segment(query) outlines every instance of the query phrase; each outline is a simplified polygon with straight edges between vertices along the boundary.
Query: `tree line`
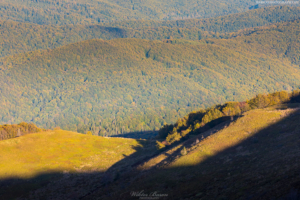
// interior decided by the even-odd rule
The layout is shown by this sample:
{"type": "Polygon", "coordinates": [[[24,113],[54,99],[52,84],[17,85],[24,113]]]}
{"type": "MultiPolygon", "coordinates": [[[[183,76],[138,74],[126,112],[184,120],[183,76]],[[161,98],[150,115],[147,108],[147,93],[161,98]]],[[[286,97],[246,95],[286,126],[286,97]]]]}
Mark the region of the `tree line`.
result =
{"type": "Polygon", "coordinates": [[[18,137],[31,133],[35,133],[43,131],[44,129],[39,128],[35,125],[32,123],[28,123],[22,122],[18,124],[8,125],[9,124],[1,125],[0,126],[0,140],[10,139],[13,138],[18,137]]]}
{"type": "Polygon", "coordinates": [[[157,140],[157,148],[160,149],[164,148],[166,145],[170,145],[175,142],[183,139],[189,136],[189,134],[199,134],[208,128],[212,128],[225,120],[227,120],[236,116],[242,115],[243,113],[253,109],[260,109],[285,103],[300,103],[300,89],[292,91],[290,94],[286,91],[277,92],[269,94],[258,94],[253,98],[249,100],[241,102],[229,102],[222,104],[215,105],[206,109],[201,109],[197,111],[193,111],[184,117],[177,120],[176,124],[166,124],[159,130],[157,138],[164,140],[161,142],[157,140]],[[207,125],[206,129],[202,129],[207,125]],[[225,118],[223,120],[220,118],[225,118]]]}

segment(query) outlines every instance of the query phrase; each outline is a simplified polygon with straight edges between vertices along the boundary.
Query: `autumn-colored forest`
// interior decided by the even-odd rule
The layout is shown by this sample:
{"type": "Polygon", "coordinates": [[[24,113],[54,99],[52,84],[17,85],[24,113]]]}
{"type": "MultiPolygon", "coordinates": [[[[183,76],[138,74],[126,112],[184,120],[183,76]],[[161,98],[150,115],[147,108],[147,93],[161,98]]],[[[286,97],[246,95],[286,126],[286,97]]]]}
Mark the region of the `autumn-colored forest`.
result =
{"type": "Polygon", "coordinates": [[[300,58],[300,2],[291,1],[192,0],[21,0],[0,0],[0,152],[0,196],[6,199],[125,199],[141,198],[139,191],[149,197],[159,191],[164,193],[159,199],[296,199],[299,195],[298,165],[299,151],[300,58]]]}
{"type": "Polygon", "coordinates": [[[53,128],[58,126],[64,129],[78,131],[84,133],[90,131],[97,135],[108,135],[149,130],[158,130],[162,125],[172,123],[192,110],[203,108],[227,101],[239,101],[252,98],[255,94],[272,92],[280,90],[291,90],[299,88],[300,73],[299,64],[299,20],[267,26],[266,27],[250,29],[230,34],[227,39],[206,39],[198,41],[174,40],[153,41],[136,39],[124,39],[104,40],[94,39],[68,45],[50,50],[42,50],[5,57],[1,59],[1,97],[2,123],[9,123],[32,122],[43,128],[53,128]]]}
{"type": "Polygon", "coordinates": [[[193,111],[184,117],[177,120],[176,124],[164,125],[159,131],[158,138],[165,140],[162,142],[157,141],[157,148],[160,149],[164,148],[166,145],[170,145],[175,142],[185,139],[191,134],[199,134],[219,124],[224,121],[229,120],[229,118],[234,119],[234,117],[240,116],[244,113],[250,110],[255,109],[262,109],[268,107],[275,106],[280,104],[291,103],[300,103],[300,91],[299,89],[289,93],[285,91],[276,92],[269,94],[258,94],[253,98],[249,100],[240,102],[228,102],[224,104],[215,105],[209,108],[205,109],[201,109],[197,111],[193,111]]]}
{"type": "Polygon", "coordinates": [[[119,38],[135,38],[152,40],[181,39],[197,41],[201,39],[212,38],[226,38],[230,37],[230,32],[256,27],[268,25],[273,23],[284,22],[294,20],[300,18],[300,12],[299,7],[276,6],[257,9],[252,10],[242,13],[233,14],[219,17],[204,19],[194,19],[166,21],[145,20],[125,21],[119,21],[107,23],[87,24],[88,25],[74,24],[70,24],[58,26],[43,24],[44,25],[30,23],[18,22],[10,20],[4,20],[0,17],[0,57],[31,51],[45,49],[51,49],[77,42],[92,39],[98,39],[109,40],[119,38]]]}
{"type": "Polygon", "coordinates": [[[270,93],[282,90],[291,91],[300,87],[299,48],[299,7],[294,6],[255,7],[245,6],[243,2],[233,0],[227,4],[217,6],[208,13],[203,13],[199,6],[210,7],[211,3],[204,1],[188,1],[179,6],[177,1],[160,2],[162,1],[139,2],[136,7],[134,2],[114,1],[109,5],[101,1],[78,2],[59,0],[48,0],[26,1],[17,0],[0,2],[0,81],[1,86],[0,107],[1,111],[0,124],[33,123],[42,128],[50,128],[59,127],[63,129],[104,136],[149,131],[157,131],[166,124],[171,124],[191,111],[230,101],[240,101],[251,98],[257,94],[270,93]],[[228,15],[220,14],[220,8],[225,8],[229,3],[234,6],[243,5],[240,10],[232,8],[228,15]],[[160,13],[158,6],[162,9],[165,5],[170,11],[168,15],[160,13]],[[184,12],[193,9],[198,14],[187,16],[184,12]],[[124,16],[128,15],[125,21],[120,19],[120,12],[124,16]],[[179,12],[175,15],[171,14],[173,8],[179,12]]]}
{"type": "Polygon", "coordinates": [[[39,0],[2,0],[0,4],[0,16],[6,20],[8,19],[16,21],[29,22],[39,24],[55,24],[59,25],[68,24],[93,24],[101,22],[106,22],[132,20],[146,19],[159,20],[164,20],[198,18],[205,18],[226,15],[245,11],[262,6],[263,5],[256,5],[256,1],[252,0],[248,2],[237,0],[229,0],[225,2],[220,0],[212,2],[207,0],[191,0],[187,1],[175,0],[164,1],[158,0],[150,0],[146,1],[138,0],[132,0],[128,1],[120,0],[114,0],[110,1],[100,0],[92,1],[94,0],[39,0]]]}

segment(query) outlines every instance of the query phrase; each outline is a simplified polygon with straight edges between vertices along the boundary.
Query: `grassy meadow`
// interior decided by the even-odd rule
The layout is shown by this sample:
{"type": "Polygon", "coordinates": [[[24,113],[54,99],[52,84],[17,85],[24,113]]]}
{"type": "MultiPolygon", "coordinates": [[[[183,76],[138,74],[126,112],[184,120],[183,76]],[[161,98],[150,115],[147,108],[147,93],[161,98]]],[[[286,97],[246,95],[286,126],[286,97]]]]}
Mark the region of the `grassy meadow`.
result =
{"type": "Polygon", "coordinates": [[[141,146],[139,140],[118,138],[107,138],[81,134],[68,131],[58,130],[39,133],[30,134],[17,138],[1,141],[0,142],[1,161],[0,166],[0,178],[2,179],[14,177],[25,178],[31,178],[41,173],[50,172],[65,172],[104,171],[115,163],[135,152],[134,147],[141,146]]]}
{"type": "Polygon", "coordinates": [[[29,134],[16,138],[0,141],[0,177],[1,181],[0,188],[0,196],[5,199],[26,198],[32,199],[30,192],[49,185],[56,192],[51,193],[45,192],[38,198],[51,198],[51,194],[56,196],[55,198],[65,199],[70,197],[62,196],[58,197],[56,193],[63,193],[72,194],[75,190],[77,196],[83,196],[95,187],[96,189],[100,185],[115,179],[119,171],[123,171],[131,168],[130,166],[150,155],[157,150],[150,141],[121,138],[109,138],[90,135],[86,135],[69,131],[59,130],[52,130],[43,132],[29,134]],[[59,187],[64,184],[66,187],[59,187]],[[72,187],[67,186],[74,184],[72,187]]]}

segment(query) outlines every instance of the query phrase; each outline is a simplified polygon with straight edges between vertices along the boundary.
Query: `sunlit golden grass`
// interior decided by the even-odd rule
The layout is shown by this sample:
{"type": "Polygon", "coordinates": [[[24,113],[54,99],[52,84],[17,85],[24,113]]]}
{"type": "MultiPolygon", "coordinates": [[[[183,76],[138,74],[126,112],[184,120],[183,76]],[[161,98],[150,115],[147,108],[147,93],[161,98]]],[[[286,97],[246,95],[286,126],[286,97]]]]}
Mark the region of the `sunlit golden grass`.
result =
{"type": "Polygon", "coordinates": [[[138,140],[118,138],[106,138],[95,136],[80,134],[68,131],[57,130],[32,134],[31,134],[17,138],[1,141],[0,142],[0,179],[12,177],[29,178],[41,173],[57,172],[62,171],[74,172],[93,171],[104,171],[117,162],[136,151],[133,147],[141,146],[138,140]]]}
{"type": "Polygon", "coordinates": [[[271,111],[261,110],[253,110],[246,113],[240,118],[236,121],[232,123],[227,127],[213,135],[205,139],[199,143],[199,147],[192,151],[186,156],[182,156],[168,167],[174,167],[194,165],[198,164],[203,161],[208,157],[213,156],[229,147],[239,144],[242,141],[252,136],[260,130],[267,127],[276,122],[280,119],[281,115],[283,115],[288,111],[269,110],[271,111]]]}
{"type": "Polygon", "coordinates": [[[167,194],[172,198],[177,199],[209,199],[247,199],[250,195],[255,197],[252,199],[279,199],[281,196],[289,193],[291,186],[298,185],[299,181],[298,177],[299,165],[297,161],[299,154],[298,148],[299,144],[299,118],[300,112],[297,104],[287,104],[263,109],[259,109],[248,111],[238,118],[231,122],[229,121],[222,123],[215,127],[192,138],[187,139],[178,145],[156,156],[139,166],[138,170],[124,177],[113,183],[104,190],[101,188],[84,199],[97,199],[100,195],[102,200],[119,199],[133,199],[129,191],[142,191],[149,193],[156,191],[167,194]],[[184,145],[188,151],[187,155],[182,155],[181,150],[184,145]],[[121,188],[125,183],[130,185],[127,188],[121,188]],[[106,191],[110,191],[109,195],[104,195],[106,191]],[[197,137],[200,142],[195,142],[197,137]],[[205,139],[201,140],[203,134],[205,139]]]}
{"type": "MultiPolygon", "coordinates": [[[[250,137],[254,134],[260,130],[269,126],[281,118],[281,116],[285,115],[291,111],[289,110],[275,110],[279,108],[278,106],[261,110],[253,110],[246,113],[240,118],[237,121],[233,122],[227,127],[213,135],[203,140],[197,145],[199,147],[193,149],[187,156],[183,156],[167,167],[174,167],[191,165],[195,165],[206,159],[206,158],[214,155],[229,147],[233,146],[250,137]]],[[[173,154],[185,144],[180,144],[171,149],[166,151],[144,163],[138,168],[142,170],[148,169],[165,160],[168,156],[173,154]]],[[[286,107],[282,104],[280,107],[284,108],[286,107]]]]}

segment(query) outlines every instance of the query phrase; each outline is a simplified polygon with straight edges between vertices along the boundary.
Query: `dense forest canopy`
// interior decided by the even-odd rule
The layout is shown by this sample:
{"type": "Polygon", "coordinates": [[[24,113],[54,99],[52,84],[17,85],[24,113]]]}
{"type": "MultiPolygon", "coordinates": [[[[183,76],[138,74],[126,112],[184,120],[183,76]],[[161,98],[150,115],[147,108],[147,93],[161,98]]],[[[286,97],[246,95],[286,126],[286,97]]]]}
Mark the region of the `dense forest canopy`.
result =
{"type": "Polygon", "coordinates": [[[262,6],[253,1],[245,2],[236,0],[211,2],[204,0],[181,1],[177,0],[165,1],[153,0],[149,1],[97,0],[2,0],[0,4],[0,77],[1,87],[0,124],[9,123],[32,122],[43,128],[52,128],[59,126],[64,129],[85,133],[89,131],[96,135],[111,135],[145,131],[158,131],[165,123],[172,123],[189,112],[197,108],[203,108],[226,101],[236,101],[251,97],[255,94],[280,90],[291,90],[299,87],[299,25],[300,11],[298,6],[262,6]]]}
{"type": "Polygon", "coordinates": [[[59,125],[62,129],[75,130],[81,132],[91,131],[97,135],[108,135],[149,130],[157,130],[166,123],[173,123],[180,117],[197,108],[203,108],[226,101],[237,101],[249,98],[258,93],[271,92],[281,90],[290,90],[300,87],[300,70],[297,57],[299,50],[299,20],[289,22],[256,29],[255,31],[247,30],[229,35],[229,39],[210,39],[194,42],[183,40],[152,41],[138,39],[90,40],[68,45],[58,48],[31,52],[7,57],[0,59],[1,94],[2,123],[18,123],[22,121],[32,122],[43,128],[52,128],[59,125]]]}
{"type": "Polygon", "coordinates": [[[205,31],[218,32],[220,33],[231,32],[246,28],[268,25],[268,24],[291,20],[299,19],[299,15],[300,7],[284,6],[274,6],[272,7],[267,7],[259,8],[240,13],[231,14],[223,16],[207,18],[203,19],[198,19],[170,20],[136,20],[116,21],[108,23],[99,23],[105,26],[109,26],[123,28],[130,28],[134,29],[151,28],[163,27],[176,28],[196,28],[205,31]]]}
{"type": "Polygon", "coordinates": [[[30,22],[38,24],[57,24],[61,25],[66,24],[93,24],[103,22],[133,20],[151,20],[167,20],[193,18],[205,18],[219,16],[246,11],[253,8],[256,4],[255,0],[246,1],[238,0],[231,0],[223,1],[219,0],[215,1],[201,0],[188,0],[190,1],[174,0],[165,1],[157,0],[114,0],[112,1],[102,0],[40,0],[2,0],[0,4],[0,14],[2,19],[10,19],[15,21],[30,22]]]}
{"type": "Polygon", "coordinates": [[[114,22],[105,24],[101,23],[93,25],[64,25],[60,26],[50,25],[43,25],[5,20],[0,21],[0,55],[1,57],[25,52],[51,48],[51,49],[77,42],[92,39],[102,39],[107,40],[119,38],[135,38],[153,40],[178,39],[192,40],[196,41],[201,39],[210,38],[219,38],[226,37],[227,33],[247,28],[251,28],[259,26],[267,25],[271,23],[283,22],[298,19],[300,18],[300,12],[299,7],[279,6],[269,7],[252,10],[242,13],[233,14],[225,16],[206,19],[196,19],[169,21],[136,21],[114,22]]]}
{"type": "Polygon", "coordinates": [[[248,29],[239,31],[235,33],[232,33],[227,36],[230,39],[226,40],[210,40],[210,42],[214,42],[217,44],[223,45],[226,47],[239,48],[241,52],[245,49],[252,51],[251,49],[255,49],[255,51],[258,51],[263,54],[272,55],[277,55],[278,58],[286,59],[292,62],[292,63],[300,66],[300,36],[299,38],[300,30],[300,19],[289,22],[275,24],[265,27],[248,29]],[[257,46],[260,46],[260,48],[252,48],[257,46]]]}

